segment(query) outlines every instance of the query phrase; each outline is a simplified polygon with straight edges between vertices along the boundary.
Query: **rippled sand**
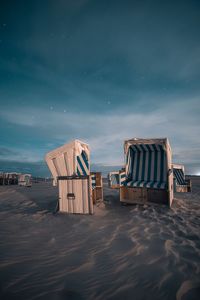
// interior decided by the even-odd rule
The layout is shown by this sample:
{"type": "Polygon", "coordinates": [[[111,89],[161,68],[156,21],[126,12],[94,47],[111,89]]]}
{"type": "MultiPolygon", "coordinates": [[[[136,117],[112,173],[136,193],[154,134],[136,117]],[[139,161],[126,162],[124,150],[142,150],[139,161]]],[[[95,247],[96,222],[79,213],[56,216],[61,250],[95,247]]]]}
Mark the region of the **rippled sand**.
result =
{"type": "Polygon", "coordinates": [[[98,299],[131,299],[142,300],[146,299],[193,300],[200,300],[200,179],[194,177],[192,194],[176,194],[176,199],[171,210],[165,207],[120,206],[118,192],[109,189],[105,183],[104,193],[105,203],[95,208],[95,216],[53,214],[57,197],[57,190],[46,183],[35,184],[32,188],[14,186],[6,187],[0,186],[0,299],[98,299]]]}

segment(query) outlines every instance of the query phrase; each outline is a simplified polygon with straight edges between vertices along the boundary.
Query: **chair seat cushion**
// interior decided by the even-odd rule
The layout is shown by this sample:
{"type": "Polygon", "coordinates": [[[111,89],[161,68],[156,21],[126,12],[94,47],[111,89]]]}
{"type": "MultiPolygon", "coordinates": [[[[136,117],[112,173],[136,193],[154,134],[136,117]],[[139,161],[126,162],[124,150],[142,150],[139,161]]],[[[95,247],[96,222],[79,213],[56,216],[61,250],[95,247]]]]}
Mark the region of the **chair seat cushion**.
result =
{"type": "Polygon", "coordinates": [[[127,181],[122,185],[129,187],[142,187],[151,188],[162,189],[166,189],[167,187],[167,186],[166,182],[162,182],[148,181],[127,181]]]}

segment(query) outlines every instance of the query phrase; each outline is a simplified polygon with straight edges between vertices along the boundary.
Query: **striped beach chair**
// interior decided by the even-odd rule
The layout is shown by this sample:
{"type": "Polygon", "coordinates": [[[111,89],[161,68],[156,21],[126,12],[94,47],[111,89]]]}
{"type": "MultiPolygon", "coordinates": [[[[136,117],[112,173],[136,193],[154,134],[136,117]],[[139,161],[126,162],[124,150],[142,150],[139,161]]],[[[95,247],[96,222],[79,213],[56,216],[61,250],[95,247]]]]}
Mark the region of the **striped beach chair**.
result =
{"type": "Polygon", "coordinates": [[[75,140],[58,148],[48,153],[45,158],[48,166],[51,172],[54,179],[54,183],[56,182],[58,186],[59,190],[59,194],[58,207],[59,211],[63,212],[85,214],[93,214],[92,183],[92,179],[90,173],[90,153],[89,146],[85,143],[78,140],[75,140]]]}
{"type": "Polygon", "coordinates": [[[90,175],[91,173],[92,187],[92,193],[93,203],[96,204],[98,202],[103,200],[103,182],[101,172],[91,172],[90,175]]]}
{"type": "Polygon", "coordinates": [[[162,203],[171,206],[173,198],[173,176],[171,168],[171,150],[168,139],[135,139],[125,141],[124,146],[126,166],[125,167],[125,177],[120,189],[120,201],[128,203],[162,203]]]}
{"type": "Polygon", "coordinates": [[[174,180],[174,191],[177,192],[191,192],[191,180],[187,179],[186,181],[185,176],[184,165],[178,164],[172,164],[174,180]]]}
{"type": "Polygon", "coordinates": [[[110,188],[115,189],[119,189],[121,185],[123,185],[124,182],[126,177],[125,173],[125,169],[122,169],[118,171],[113,171],[108,173],[108,184],[110,188]]]}
{"type": "Polygon", "coordinates": [[[118,189],[120,187],[119,180],[119,171],[111,171],[113,172],[109,172],[108,175],[108,184],[110,188],[114,189],[118,189]]]}
{"type": "Polygon", "coordinates": [[[58,175],[59,176],[83,176],[90,175],[90,155],[89,146],[85,143],[82,142],[78,140],[75,140],[58,148],[48,153],[47,154],[45,158],[47,164],[51,172],[55,182],[57,182],[58,175]]]}

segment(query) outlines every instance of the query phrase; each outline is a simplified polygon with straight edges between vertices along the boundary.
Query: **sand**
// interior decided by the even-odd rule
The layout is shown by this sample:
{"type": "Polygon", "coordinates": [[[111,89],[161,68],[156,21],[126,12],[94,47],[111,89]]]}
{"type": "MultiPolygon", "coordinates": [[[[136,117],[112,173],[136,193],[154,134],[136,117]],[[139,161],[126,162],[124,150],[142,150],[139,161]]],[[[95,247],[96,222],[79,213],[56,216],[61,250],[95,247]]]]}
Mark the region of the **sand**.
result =
{"type": "Polygon", "coordinates": [[[0,186],[0,299],[98,299],[131,299],[142,300],[146,299],[193,300],[200,299],[200,178],[193,178],[193,194],[177,194],[172,209],[165,207],[120,206],[118,191],[109,189],[106,184],[104,189],[105,203],[95,208],[95,216],[78,215],[53,214],[57,197],[57,189],[48,183],[36,183],[30,188],[14,186],[0,186]]]}

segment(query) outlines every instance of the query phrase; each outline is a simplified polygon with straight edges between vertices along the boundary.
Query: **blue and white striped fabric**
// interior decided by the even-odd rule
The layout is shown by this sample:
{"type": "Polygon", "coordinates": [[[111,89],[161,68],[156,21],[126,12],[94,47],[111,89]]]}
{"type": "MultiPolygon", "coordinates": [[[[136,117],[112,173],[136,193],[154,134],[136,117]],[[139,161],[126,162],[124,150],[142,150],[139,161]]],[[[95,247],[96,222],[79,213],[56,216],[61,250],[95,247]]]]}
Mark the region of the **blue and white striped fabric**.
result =
{"type": "Polygon", "coordinates": [[[82,151],[81,155],[77,156],[77,174],[78,176],[83,175],[88,175],[90,174],[89,167],[89,163],[88,158],[85,151],[82,151]]]}
{"type": "Polygon", "coordinates": [[[96,175],[94,174],[91,175],[92,185],[92,186],[93,191],[96,187],[96,175]]]}
{"type": "Polygon", "coordinates": [[[173,171],[174,177],[176,181],[177,185],[187,185],[185,181],[185,178],[184,173],[182,169],[173,168],[173,171]]]}
{"type": "Polygon", "coordinates": [[[130,145],[127,156],[127,162],[126,169],[127,179],[124,185],[134,187],[142,187],[163,189],[167,189],[167,171],[166,152],[162,145],[156,144],[139,144],[135,145],[130,145]]]}
{"type": "Polygon", "coordinates": [[[125,184],[126,178],[126,173],[125,172],[121,172],[119,175],[120,185],[121,186],[125,184]]]}

